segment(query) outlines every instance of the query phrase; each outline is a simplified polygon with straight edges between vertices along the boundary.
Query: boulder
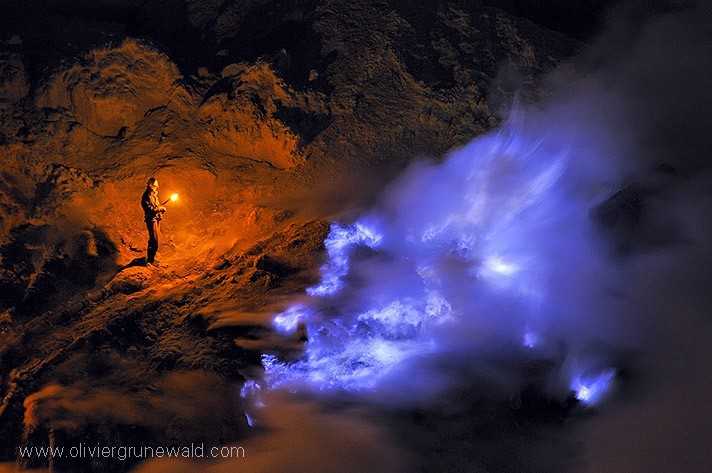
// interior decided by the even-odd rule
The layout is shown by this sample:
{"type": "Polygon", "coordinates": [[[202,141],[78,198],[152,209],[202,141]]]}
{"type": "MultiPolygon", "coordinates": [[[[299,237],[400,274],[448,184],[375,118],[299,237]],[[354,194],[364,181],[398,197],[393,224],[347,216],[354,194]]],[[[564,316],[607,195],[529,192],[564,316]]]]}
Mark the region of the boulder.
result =
{"type": "Polygon", "coordinates": [[[154,276],[154,271],[151,267],[138,266],[134,266],[125,269],[118,273],[108,284],[108,290],[113,293],[117,293],[130,294],[139,291],[148,287],[149,280],[154,276]]]}

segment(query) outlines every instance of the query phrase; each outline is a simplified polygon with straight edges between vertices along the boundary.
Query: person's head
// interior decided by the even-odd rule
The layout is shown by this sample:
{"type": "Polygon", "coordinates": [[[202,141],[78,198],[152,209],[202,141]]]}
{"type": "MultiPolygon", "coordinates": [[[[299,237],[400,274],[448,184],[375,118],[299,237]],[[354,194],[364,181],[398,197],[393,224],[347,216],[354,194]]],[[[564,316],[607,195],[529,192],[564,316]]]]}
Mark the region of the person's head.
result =
{"type": "Polygon", "coordinates": [[[158,190],[159,186],[157,178],[153,177],[150,177],[147,182],[147,187],[155,191],[156,190],[158,190]]]}

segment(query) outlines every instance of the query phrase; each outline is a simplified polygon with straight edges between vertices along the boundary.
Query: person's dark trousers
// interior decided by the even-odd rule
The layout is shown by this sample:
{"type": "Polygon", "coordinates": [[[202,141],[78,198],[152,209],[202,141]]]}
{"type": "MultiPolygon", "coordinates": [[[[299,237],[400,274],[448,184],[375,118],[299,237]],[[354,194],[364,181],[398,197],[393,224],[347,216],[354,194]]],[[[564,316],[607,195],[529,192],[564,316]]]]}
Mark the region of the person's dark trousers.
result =
{"type": "Polygon", "coordinates": [[[146,262],[149,263],[153,263],[159,246],[159,241],[160,221],[156,220],[147,220],[146,223],[149,238],[148,239],[147,255],[146,262]]]}

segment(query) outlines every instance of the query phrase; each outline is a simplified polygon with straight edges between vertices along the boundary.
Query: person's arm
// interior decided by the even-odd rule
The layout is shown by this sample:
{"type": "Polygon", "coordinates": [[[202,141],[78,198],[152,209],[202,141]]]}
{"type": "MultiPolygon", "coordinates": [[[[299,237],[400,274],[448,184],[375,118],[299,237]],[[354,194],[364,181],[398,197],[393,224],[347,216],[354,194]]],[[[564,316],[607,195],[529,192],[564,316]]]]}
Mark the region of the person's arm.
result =
{"type": "Polygon", "coordinates": [[[152,204],[155,208],[157,210],[153,210],[157,213],[161,213],[166,212],[166,209],[160,201],[160,200],[157,193],[153,195],[152,196],[152,204]]]}
{"type": "Polygon", "coordinates": [[[144,207],[150,211],[154,215],[165,211],[165,208],[161,206],[157,196],[150,193],[146,193],[144,199],[144,207]]]}

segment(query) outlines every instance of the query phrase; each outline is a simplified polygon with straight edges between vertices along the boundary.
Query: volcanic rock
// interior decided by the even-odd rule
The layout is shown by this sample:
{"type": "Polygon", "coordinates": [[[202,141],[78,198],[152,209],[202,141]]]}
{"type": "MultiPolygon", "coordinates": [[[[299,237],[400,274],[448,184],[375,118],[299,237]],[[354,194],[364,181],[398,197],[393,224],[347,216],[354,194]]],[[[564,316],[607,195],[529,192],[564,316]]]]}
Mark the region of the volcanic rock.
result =
{"type": "MultiPolygon", "coordinates": [[[[8,10],[8,32],[23,38],[22,44],[0,43],[0,309],[5,314],[0,335],[0,434],[3,460],[14,460],[15,447],[23,442],[137,437],[146,441],[191,440],[182,425],[196,421],[196,434],[227,441],[246,435],[240,402],[216,405],[216,392],[197,385],[219,386],[219,399],[229,399],[228,389],[259,373],[262,351],[299,352],[300,341],[275,335],[269,317],[317,280],[328,222],[367,206],[390,179],[414,158],[437,158],[497,124],[500,111],[520,88],[525,101],[539,94],[538,78],[576,50],[577,42],[498,9],[465,2],[335,1],[246,2],[190,0],[168,9],[164,1],[143,2],[99,1],[95,10],[85,2],[40,2],[8,10]],[[132,265],[145,254],[146,230],[138,200],[150,175],[158,177],[162,198],[176,191],[181,199],[167,205],[158,257],[167,264],[158,270],[132,265]]],[[[115,465],[96,465],[96,471],[125,471],[115,465]]]]}
{"type": "Polygon", "coordinates": [[[152,276],[152,270],[148,268],[139,266],[135,266],[123,270],[116,275],[109,283],[107,289],[112,292],[119,292],[129,294],[138,291],[147,287],[148,283],[152,276]]]}
{"type": "Polygon", "coordinates": [[[10,107],[25,97],[26,97],[29,91],[29,86],[23,62],[21,56],[17,54],[0,53],[0,108],[10,107]]]}

